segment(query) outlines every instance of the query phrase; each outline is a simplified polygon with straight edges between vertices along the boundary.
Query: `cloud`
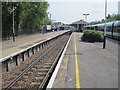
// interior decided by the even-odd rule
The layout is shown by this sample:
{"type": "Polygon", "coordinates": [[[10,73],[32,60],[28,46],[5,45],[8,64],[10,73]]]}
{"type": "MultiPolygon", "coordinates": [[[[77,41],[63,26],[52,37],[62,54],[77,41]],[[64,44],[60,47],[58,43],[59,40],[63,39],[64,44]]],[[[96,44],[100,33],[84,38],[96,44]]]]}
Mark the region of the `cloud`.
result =
{"type": "MultiPolygon", "coordinates": [[[[58,21],[62,21],[64,23],[71,23],[78,20],[82,19],[86,19],[85,18],[83,15],[83,13],[87,13],[91,14],[89,15],[87,20],[90,21],[92,21],[104,19],[104,2],[65,2],[67,3],[63,2],[50,2],[50,12],[52,15],[52,19],[54,19],[58,21]]],[[[117,2],[109,2],[108,5],[108,13],[110,14],[114,14],[112,13],[116,14],[117,12],[117,2]]]]}

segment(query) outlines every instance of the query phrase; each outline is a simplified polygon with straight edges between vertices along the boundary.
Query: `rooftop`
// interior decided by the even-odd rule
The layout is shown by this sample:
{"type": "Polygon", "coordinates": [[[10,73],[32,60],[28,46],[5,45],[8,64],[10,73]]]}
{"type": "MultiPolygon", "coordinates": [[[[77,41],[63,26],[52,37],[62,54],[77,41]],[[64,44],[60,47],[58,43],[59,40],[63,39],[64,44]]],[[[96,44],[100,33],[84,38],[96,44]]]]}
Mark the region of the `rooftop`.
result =
{"type": "Polygon", "coordinates": [[[83,20],[78,20],[80,21],[76,21],[71,24],[89,24],[87,22],[83,20]]]}

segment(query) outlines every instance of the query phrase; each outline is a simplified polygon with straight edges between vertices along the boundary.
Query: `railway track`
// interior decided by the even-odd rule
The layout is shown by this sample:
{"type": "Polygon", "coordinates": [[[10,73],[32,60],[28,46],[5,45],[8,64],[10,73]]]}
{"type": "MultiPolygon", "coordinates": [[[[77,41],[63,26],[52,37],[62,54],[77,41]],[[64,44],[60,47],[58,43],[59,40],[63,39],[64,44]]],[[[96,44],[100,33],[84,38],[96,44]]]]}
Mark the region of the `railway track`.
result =
{"type": "Polygon", "coordinates": [[[59,38],[55,41],[54,42],[50,47],[49,45],[49,49],[48,47],[45,52],[39,55],[40,54],[36,55],[39,56],[29,65],[19,74],[18,74],[13,80],[9,81],[6,82],[10,82],[2,88],[5,90],[12,89],[24,88],[25,90],[25,88],[34,89],[38,89],[45,88],[52,74],[52,73],[54,70],[60,56],[61,55],[64,48],[68,40],[70,35],[68,34],[66,35],[65,35],[60,38],[59,38]]]}

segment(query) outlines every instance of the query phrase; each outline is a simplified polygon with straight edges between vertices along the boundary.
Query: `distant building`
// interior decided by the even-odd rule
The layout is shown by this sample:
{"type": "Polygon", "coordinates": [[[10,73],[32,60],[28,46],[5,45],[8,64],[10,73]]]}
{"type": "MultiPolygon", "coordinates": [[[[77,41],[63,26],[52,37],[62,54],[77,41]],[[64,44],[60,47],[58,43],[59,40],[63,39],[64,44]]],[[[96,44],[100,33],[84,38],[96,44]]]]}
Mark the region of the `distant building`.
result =
{"type": "Polygon", "coordinates": [[[61,26],[63,24],[60,22],[54,22],[54,26],[57,27],[61,26]]]}
{"type": "Polygon", "coordinates": [[[81,20],[77,21],[76,21],[71,24],[76,28],[76,31],[81,32],[83,31],[84,27],[84,25],[88,24],[88,22],[81,20]]]}
{"type": "Polygon", "coordinates": [[[118,3],[118,14],[120,14],[120,0],[118,3]]]}
{"type": "Polygon", "coordinates": [[[55,27],[55,28],[59,29],[63,24],[62,22],[55,22],[53,23],[55,27]]]}

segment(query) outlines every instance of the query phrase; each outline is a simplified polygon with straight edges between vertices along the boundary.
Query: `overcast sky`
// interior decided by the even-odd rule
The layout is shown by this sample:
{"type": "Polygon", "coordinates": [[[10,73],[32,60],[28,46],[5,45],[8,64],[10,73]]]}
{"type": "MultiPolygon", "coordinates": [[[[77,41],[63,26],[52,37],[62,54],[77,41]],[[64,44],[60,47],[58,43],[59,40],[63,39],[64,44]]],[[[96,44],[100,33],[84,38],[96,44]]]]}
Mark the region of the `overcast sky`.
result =
{"type": "MultiPolygon", "coordinates": [[[[52,20],[60,21],[64,23],[68,23],[69,24],[75,21],[82,19],[84,20],[85,18],[83,15],[83,13],[87,13],[91,14],[87,17],[87,20],[88,22],[98,20],[104,19],[104,12],[105,0],[46,0],[49,2],[50,6],[48,11],[52,14],[51,15],[52,20]]],[[[109,0],[107,1],[108,3],[107,9],[108,7],[107,15],[108,13],[111,14],[117,14],[118,12],[118,1],[120,1],[120,0],[109,0]]]]}

